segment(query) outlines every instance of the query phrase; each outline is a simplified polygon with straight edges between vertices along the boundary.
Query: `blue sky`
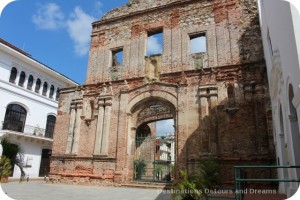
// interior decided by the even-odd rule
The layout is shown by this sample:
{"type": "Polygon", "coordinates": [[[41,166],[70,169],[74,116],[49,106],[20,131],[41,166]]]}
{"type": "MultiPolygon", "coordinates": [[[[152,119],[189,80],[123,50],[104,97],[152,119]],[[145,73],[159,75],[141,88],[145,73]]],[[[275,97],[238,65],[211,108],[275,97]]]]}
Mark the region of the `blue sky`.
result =
{"type": "MultiPolygon", "coordinates": [[[[1,13],[0,20],[0,37],[30,54],[34,58],[72,79],[80,84],[84,83],[86,75],[88,60],[88,52],[90,43],[91,27],[91,23],[101,18],[101,16],[112,9],[126,4],[128,0],[52,0],[48,1],[40,0],[18,0],[8,4],[1,13]]],[[[147,54],[156,54],[162,52],[162,34],[149,36],[147,48],[147,54]]]]}
{"type": "Polygon", "coordinates": [[[42,0],[19,0],[8,4],[1,13],[0,20],[0,37],[5,40],[29,53],[34,58],[81,84],[85,81],[88,59],[88,51],[90,42],[91,28],[91,23],[101,18],[101,16],[113,8],[121,6],[127,3],[127,0],[52,0],[48,1],[42,0]]]}
{"type": "MultiPolygon", "coordinates": [[[[101,18],[101,16],[112,9],[126,4],[128,0],[52,0],[48,1],[42,0],[18,0],[7,5],[2,12],[0,18],[0,37],[5,40],[29,53],[33,57],[48,66],[72,79],[80,84],[84,83],[86,75],[88,60],[88,52],[90,43],[91,27],[91,23],[101,18]]],[[[165,120],[157,123],[157,131],[160,136],[174,131],[173,126],[173,120],[165,120]]],[[[150,37],[148,43],[148,50],[151,54],[160,53],[162,48],[161,38],[150,37]]]]}
{"type": "Polygon", "coordinates": [[[174,129],[173,124],[174,126],[174,120],[172,119],[167,119],[169,120],[165,120],[157,121],[156,124],[156,132],[157,136],[162,136],[173,135],[174,133],[174,129]]]}

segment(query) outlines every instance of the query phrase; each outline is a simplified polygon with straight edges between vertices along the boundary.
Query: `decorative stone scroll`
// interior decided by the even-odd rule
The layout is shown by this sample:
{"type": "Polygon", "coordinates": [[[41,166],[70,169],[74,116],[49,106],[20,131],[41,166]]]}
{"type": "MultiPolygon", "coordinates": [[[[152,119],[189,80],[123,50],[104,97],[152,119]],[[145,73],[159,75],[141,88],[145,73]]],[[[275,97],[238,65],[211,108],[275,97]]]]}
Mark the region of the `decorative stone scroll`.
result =
{"type": "Polygon", "coordinates": [[[167,105],[162,102],[152,101],[150,102],[144,106],[144,108],[137,116],[137,124],[138,126],[143,123],[145,122],[149,122],[154,121],[159,119],[168,118],[172,118],[173,116],[171,108],[167,105]]]}
{"type": "Polygon", "coordinates": [[[145,70],[145,76],[146,82],[151,82],[158,81],[160,77],[161,69],[162,57],[159,53],[159,55],[153,55],[149,57],[145,57],[145,65],[146,63],[145,70]]]}
{"type": "Polygon", "coordinates": [[[83,109],[84,107],[83,112],[81,118],[84,119],[85,123],[89,126],[92,120],[94,120],[96,115],[95,112],[96,105],[95,104],[96,99],[94,97],[90,97],[86,99],[85,98],[83,105],[83,109]]]}

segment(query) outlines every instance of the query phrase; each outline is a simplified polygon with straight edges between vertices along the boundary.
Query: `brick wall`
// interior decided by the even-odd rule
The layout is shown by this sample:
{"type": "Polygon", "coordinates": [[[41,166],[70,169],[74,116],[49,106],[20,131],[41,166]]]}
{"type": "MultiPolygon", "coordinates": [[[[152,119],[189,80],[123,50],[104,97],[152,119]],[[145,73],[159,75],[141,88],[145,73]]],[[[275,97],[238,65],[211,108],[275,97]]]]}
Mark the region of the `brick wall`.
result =
{"type": "Polygon", "coordinates": [[[108,13],[99,21],[93,23],[87,79],[84,86],[62,90],[55,132],[51,168],[51,180],[55,182],[67,182],[76,178],[76,182],[90,184],[116,183],[132,181],[133,177],[134,143],[136,131],[139,124],[137,117],[147,103],[154,101],[167,105],[171,112],[166,116],[152,116],[157,120],[171,117],[175,120],[176,162],[176,170],[187,169],[191,172],[198,170],[195,161],[199,158],[211,154],[217,157],[224,168],[221,173],[223,183],[232,184],[233,176],[232,166],[247,164],[270,164],[275,162],[274,148],[272,142],[272,129],[268,112],[270,112],[268,90],[265,84],[265,68],[256,5],[256,1],[222,0],[170,0],[160,1],[142,0],[138,1],[132,0],[129,4],[108,13]],[[163,30],[163,52],[161,56],[152,57],[157,64],[150,66],[151,62],[145,58],[146,52],[147,35],[158,30],[163,30]],[[195,57],[189,53],[190,35],[205,32],[207,49],[200,61],[202,65],[195,64],[195,57]],[[112,70],[112,50],[123,48],[123,64],[112,70]],[[80,117],[72,113],[72,109],[81,112],[80,117]],[[158,75],[148,74],[152,70],[153,66],[158,75]],[[68,151],[68,145],[79,146],[68,151]],[[234,88],[229,92],[229,87],[234,88]],[[100,148],[97,154],[96,148],[100,148]]]}

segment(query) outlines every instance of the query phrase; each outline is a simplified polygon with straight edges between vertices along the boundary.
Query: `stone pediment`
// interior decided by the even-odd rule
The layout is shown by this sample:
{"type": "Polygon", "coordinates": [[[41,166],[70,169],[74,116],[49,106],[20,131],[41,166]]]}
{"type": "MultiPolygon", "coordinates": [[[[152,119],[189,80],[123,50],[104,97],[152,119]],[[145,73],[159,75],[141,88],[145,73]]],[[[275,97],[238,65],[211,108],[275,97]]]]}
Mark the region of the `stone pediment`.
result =
{"type": "Polygon", "coordinates": [[[134,92],[137,91],[148,91],[163,90],[167,88],[171,88],[170,89],[175,91],[175,90],[178,86],[177,84],[173,84],[162,82],[153,82],[149,83],[146,83],[140,86],[133,88],[129,90],[128,89],[128,93],[134,92]]]}

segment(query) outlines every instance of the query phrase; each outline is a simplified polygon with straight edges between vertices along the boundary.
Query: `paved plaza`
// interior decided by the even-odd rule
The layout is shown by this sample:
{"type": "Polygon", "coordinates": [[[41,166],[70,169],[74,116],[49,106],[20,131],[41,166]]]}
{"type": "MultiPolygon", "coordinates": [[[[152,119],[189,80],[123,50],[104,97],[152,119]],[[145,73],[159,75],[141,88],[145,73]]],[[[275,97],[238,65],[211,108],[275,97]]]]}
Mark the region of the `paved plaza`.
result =
{"type": "Polygon", "coordinates": [[[18,200],[83,200],[170,200],[172,199],[170,195],[161,193],[161,190],[155,189],[126,188],[122,187],[111,187],[83,186],[75,185],[53,184],[48,183],[40,181],[33,181],[31,182],[12,182],[1,185],[3,192],[13,199],[18,200]]]}

